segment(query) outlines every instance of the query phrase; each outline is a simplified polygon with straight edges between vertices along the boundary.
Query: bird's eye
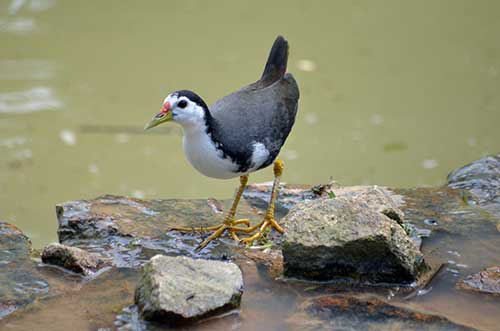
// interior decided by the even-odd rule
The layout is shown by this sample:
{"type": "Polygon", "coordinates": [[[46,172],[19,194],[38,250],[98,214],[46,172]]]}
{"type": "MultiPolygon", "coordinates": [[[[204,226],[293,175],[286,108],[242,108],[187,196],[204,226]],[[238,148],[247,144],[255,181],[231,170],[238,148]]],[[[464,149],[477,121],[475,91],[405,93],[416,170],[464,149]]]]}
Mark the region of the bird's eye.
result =
{"type": "Polygon", "coordinates": [[[182,100],[176,105],[181,108],[185,108],[187,106],[187,102],[186,100],[182,100]]]}

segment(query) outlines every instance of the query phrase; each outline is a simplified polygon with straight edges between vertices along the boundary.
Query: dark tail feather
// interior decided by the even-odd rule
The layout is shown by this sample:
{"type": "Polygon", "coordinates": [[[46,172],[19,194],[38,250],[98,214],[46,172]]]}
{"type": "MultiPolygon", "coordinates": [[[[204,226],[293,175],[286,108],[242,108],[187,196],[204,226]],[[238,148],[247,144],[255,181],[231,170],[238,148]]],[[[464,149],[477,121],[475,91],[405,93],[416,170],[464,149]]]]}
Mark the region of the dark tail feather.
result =
{"type": "Polygon", "coordinates": [[[288,43],[282,36],[278,36],[275,41],[272,47],[261,78],[260,81],[265,84],[270,84],[282,78],[286,71],[287,66],[288,54],[288,50],[289,48],[288,43]]]}

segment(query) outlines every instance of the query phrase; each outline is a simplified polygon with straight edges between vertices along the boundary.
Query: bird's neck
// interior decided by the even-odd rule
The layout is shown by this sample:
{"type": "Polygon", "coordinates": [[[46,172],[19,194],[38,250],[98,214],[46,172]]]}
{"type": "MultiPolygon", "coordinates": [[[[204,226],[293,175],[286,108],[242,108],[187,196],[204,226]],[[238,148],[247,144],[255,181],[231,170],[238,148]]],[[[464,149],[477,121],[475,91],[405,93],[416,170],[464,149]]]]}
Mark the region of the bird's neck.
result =
{"type": "Polygon", "coordinates": [[[213,141],[213,133],[217,130],[217,126],[218,126],[217,122],[208,109],[204,109],[204,114],[203,119],[199,119],[195,121],[188,123],[183,123],[182,125],[185,137],[186,136],[192,137],[202,135],[208,135],[213,141]]]}

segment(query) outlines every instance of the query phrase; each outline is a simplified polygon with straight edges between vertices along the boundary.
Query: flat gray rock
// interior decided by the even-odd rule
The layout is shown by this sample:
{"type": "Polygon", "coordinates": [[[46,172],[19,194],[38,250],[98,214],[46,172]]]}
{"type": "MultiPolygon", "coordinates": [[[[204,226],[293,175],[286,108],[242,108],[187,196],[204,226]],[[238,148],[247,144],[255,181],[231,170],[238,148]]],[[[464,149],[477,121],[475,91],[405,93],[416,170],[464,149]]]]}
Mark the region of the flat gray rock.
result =
{"type": "MultiPolygon", "coordinates": [[[[71,201],[56,205],[58,224],[59,243],[80,248],[98,255],[113,266],[121,268],[138,268],[156,254],[175,255],[181,255],[200,258],[223,259],[233,256],[238,251],[238,245],[231,241],[215,240],[200,252],[194,250],[210,233],[185,233],[174,231],[168,231],[173,227],[208,227],[222,223],[226,212],[230,209],[232,201],[228,200],[220,201],[212,199],[183,200],[179,199],[143,200],[121,196],[105,195],[95,199],[71,201]]],[[[251,219],[252,225],[257,224],[263,217],[243,199],[238,207],[237,218],[251,219]]]]}
{"type": "Polygon", "coordinates": [[[422,255],[401,224],[403,213],[397,208],[397,204],[385,190],[375,187],[370,189],[366,188],[356,194],[346,195],[342,198],[320,199],[297,204],[282,221],[285,231],[283,242],[284,276],[316,280],[343,280],[379,283],[410,283],[416,280],[420,274],[428,269],[422,255]]]}
{"type": "Polygon", "coordinates": [[[243,290],[243,281],[242,274],[238,266],[232,263],[218,261],[195,259],[181,256],[175,257],[156,255],[143,267],[142,274],[135,295],[135,301],[139,308],[139,312],[144,319],[158,321],[173,325],[191,322],[228,311],[238,307],[240,303],[243,290]]]}
{"type": "Polygon", "coordinates": [[[458,283],[458,287],[462,289],[483,293],[496,295],[500,295],[500,266],[493,266],[482,271],[471,275],[462,280],[458,283]]]}
{"type": "Polygon", "coordinates": [[[55,243],[46,246],[42,253],[41,258],[44,263],[56,265],[80,274],[89,275],[96,271],[103,262],[97,256],[77,247],[73,247],[55,243]]]}

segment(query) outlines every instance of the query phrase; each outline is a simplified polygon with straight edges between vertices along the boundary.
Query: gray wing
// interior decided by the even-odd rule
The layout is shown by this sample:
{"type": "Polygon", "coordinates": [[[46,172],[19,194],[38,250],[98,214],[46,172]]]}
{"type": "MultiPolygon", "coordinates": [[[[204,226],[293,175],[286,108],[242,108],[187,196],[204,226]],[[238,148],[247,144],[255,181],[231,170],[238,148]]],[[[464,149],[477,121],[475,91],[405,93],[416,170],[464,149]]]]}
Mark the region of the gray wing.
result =
{"type": "Polygon", "coordinates": [[[264,86],[259,81],[221,99],[209,108],[215,122],[215,128],[212,133],[217,140],[223,144],[225,150],[230,151],[229,156],[239,164],[239,172],[244,172],[255,165],[250,164],[254,143],[262,143],[269,152],[269,158],[259,168],[266,167],[274,161],[289,134],[294,123],[298,106],[299,89],[295,80],[291,74],[287,73],[272,84],[264,86]]]}

